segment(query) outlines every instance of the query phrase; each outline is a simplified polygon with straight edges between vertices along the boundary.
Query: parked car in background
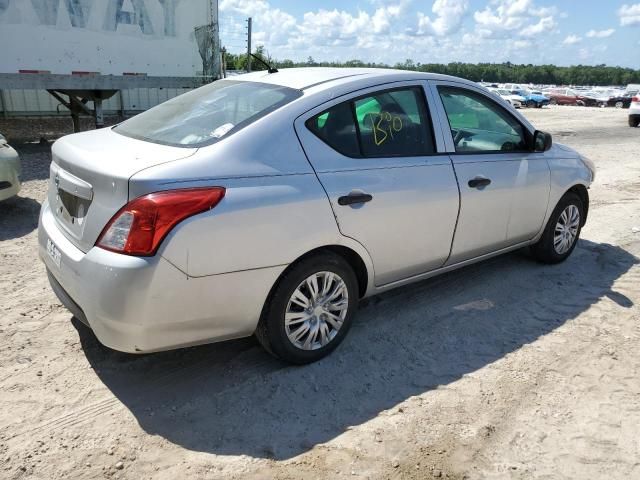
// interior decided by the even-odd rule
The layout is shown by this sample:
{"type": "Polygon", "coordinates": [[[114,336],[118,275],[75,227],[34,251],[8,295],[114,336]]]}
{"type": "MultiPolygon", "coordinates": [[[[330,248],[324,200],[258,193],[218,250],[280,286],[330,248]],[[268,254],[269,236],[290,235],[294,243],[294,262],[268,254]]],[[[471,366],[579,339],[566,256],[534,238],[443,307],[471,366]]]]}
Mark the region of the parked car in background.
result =
{"type": "Polygon", "coordinates": [[[610,98],[614,94],[607,91],[590,90],[580,94],[585,97],[595,100],[595,106],[602,107],[606,107],[610,98]]]}
{"type": "Polygon", "coordinates": [[[640,92],[633,97],[630,104],[628,122],[630,127],[638,127],[640,124],[640,92]]]}
{"type": "Polygon", "coordinates": [[[525,86],[520,84],[510,83],[506,83],[508,84],[504,84],[501,88],[503,88],[512,92],[515,91],[527,90],[529,88],[525,86]]]}
{"type": "Polygon", "coordinates": [[[525,101],[524,97],[512,93],[508,90],[499,88],[489,88],[490,91],[503,99],[509,103],[516,108],[521,108],[525,101]]]}
{"type": "Polygon", "coordinates": [[[596,105],[602,107],[615,106],[617,102],[612,102],[612,99],[617,98],[625,93],[619,90],[607,89],[595,89],[586,92],[581,95],[595,99],[596,105]]]}
{"type": "Polygon", "coordinates": [[[53,290],[79,320],[88,324],[102,343],[117,350],[141,353],[255,335],[269,353],[298,365],[320,359],[337,347],[349,330],[360,299],[527,246],[538,261],[551,264],[565,261],[575,248],[589,209],[588,190],[596,172],[592,163],[571,148],[553,144],[550,134],[537,130],[527,119],[483,88],[467,80],[441,75],[393,70],[303,68],[256,72],[210,83],[111,127],[67,136],[53,144],[48,196],[42,206],[39,224],[39,254],[45,264],[53,290]]]}
{"type": "Polygon", "coordinates": [[[523,89],[521,90],[514,90],[510,92],[513,94],[518,95],[524,98],[524,105],[528,107],[542,108],[543,106],[548,105],[550,101],[548,97],[544,95],[539,91],[535,91],[527,89],[523,89]]]}
{"type": "Polygon", "coordinates": [[[618,108],[622,108],[626,109],[629,108],[633,97],[639,94],[639,91],[633,91],[617,95],[610,97],[607,103],[608,106],[618,108]]]}
{"type": "Polygon", "coordinates": [[[21,166],[19,154],[7,142],[4,136],[0,132],[0,201],[7,199],[17,194],[21,187],[20,180],[21,166]]]}
{"type": "Polygon", "coordinates": [[[550,104],[555,105],[566,105],[589,106],[595,106],[599,103],[596,99],[589,96],[584,93],[568,88],[554,88],[545,92],[549,99],[550,104]]]}

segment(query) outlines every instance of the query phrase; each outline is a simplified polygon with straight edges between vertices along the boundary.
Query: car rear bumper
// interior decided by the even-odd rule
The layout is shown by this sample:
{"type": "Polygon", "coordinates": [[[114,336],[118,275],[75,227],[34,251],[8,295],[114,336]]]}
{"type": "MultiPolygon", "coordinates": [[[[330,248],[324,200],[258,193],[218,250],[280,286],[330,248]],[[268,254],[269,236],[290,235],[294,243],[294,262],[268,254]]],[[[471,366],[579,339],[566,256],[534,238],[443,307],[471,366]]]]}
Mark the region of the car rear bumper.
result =
{"type": "Polygon", "coordinates": [[[13,178],[4,180],[0,180],[0,201],[7,199],[16,195],[19,193],[21,186],[16,174],[13,178]]]}
{"type": "Polygon", "coordinates": [[[5,145],[0,145],[0,201],[11,197],[15,195],[19,192],[21,187],[20,180],[20,162],[18,154],[16,153],[14,149],[5,145]]]}
{"type": "Polygon", "coordinates": [[[95,247],[85,253],[73,245],[59,229],[47,202],[42,207],[39,226],[39,255],[46,265],[52,288],[62,303],[81,321],[89,325],[101,343],[116,350],[134,353],[151,352],[247,336],[253,333],[269,291],[285,267],[281,266],[195,278],[187,276],[160,255],[146,258],[126,256],[95,247]],[[47,240],[51,240],[60,253],[60,267],[47,251],[47,240]]]}

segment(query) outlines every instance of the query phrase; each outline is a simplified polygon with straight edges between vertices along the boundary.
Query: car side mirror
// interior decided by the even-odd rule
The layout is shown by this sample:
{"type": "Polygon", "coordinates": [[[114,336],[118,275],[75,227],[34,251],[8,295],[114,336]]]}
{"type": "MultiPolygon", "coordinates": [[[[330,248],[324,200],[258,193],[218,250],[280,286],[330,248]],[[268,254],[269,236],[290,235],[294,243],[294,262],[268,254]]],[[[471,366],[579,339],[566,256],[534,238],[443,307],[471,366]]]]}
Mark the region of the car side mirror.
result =
{"type": "Polygon", "coordinates": [[[552,143],[552,137],[549,133],[538,130],[536,130],[534,134],[533,143],[535,153],[536,152],[545,152],[551,149],[552,143]]]}

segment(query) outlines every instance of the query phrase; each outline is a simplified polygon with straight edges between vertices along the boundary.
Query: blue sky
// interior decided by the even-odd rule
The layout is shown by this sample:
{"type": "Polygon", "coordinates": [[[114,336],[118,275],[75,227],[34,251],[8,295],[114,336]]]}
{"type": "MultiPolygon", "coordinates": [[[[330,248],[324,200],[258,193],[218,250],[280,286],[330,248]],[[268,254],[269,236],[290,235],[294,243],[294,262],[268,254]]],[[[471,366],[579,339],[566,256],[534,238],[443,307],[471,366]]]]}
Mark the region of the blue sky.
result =
{"type": "Polygon", "coordinates": [[[327,0],[320,2],[285,0],[219,0],[222,43],[231,51],[239,52],[243,41],[243,17],[253,17],[253,45],[262,44],[274,58],[301,60],[311,56],[317,60],[339,60],[358,59],[392,64],[409,58],[420,63],[461,61],[472,62],[552,63],[557,65],[594,64],[618,65],[640,69],[640,3],[633,0],[327,0]]]}

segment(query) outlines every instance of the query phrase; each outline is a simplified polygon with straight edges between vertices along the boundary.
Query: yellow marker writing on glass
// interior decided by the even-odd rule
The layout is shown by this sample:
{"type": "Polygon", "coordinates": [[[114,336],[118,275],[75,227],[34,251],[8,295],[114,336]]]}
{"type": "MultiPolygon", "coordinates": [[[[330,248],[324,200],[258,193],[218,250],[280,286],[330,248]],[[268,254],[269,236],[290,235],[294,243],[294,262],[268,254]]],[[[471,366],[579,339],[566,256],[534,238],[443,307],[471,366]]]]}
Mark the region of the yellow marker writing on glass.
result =
{"type": "Polygon", "coordinates": [[[402,130],[403,125],[401,117],[397,115],[393,115],[388,112],[382,111],[376,115],[371,115],[372,128],[374,136],[374,141],[377,147],[381,145],[389,138],[394,138],[394,132],[398,132],[402,130]]]}

